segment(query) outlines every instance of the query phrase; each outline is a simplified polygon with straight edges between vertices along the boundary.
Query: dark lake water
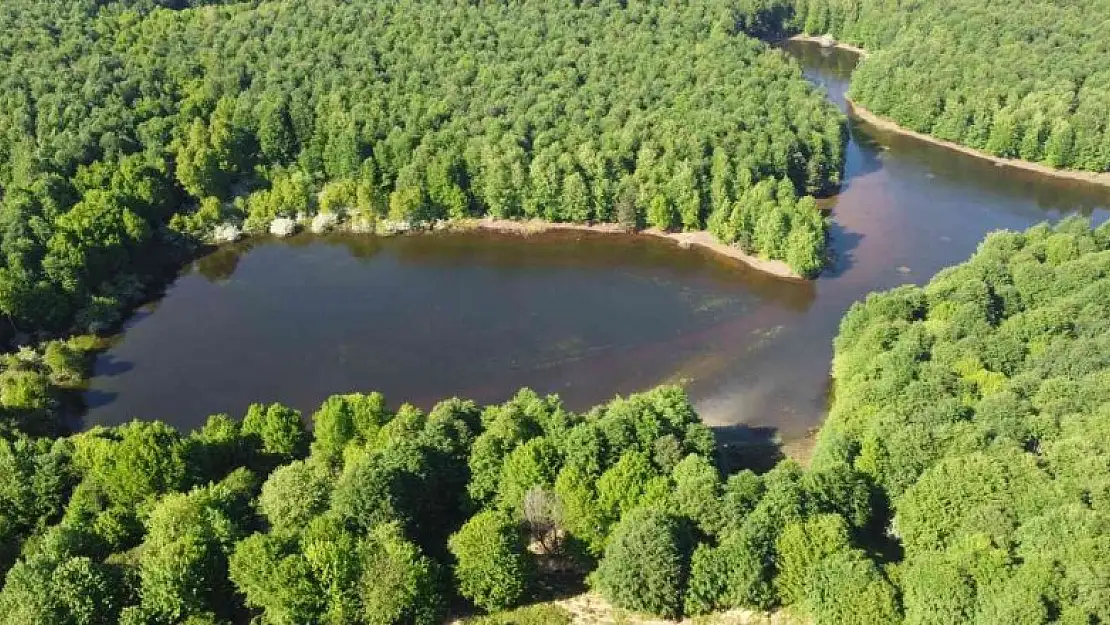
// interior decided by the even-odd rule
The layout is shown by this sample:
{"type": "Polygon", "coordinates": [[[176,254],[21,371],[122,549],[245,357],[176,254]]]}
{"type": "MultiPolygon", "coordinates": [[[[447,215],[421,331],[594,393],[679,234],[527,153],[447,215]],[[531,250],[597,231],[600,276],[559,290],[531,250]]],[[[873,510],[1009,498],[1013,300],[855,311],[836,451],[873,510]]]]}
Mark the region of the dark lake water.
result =
{"type": "MultiPolygon", "coordinates": [[[[287,241],[257,241],[220,250],[186,268],[161,300],[141,310],[95,365],[86,424],[115,424],[135,418],[160,419],[182,428],[193,428],[214,412],[241,415],[252,401],[281,401],[310,413],[330,393],[381,390],[391,402],[411,401],[424,407],[453,394],[487,402],[502,401],[522,386],[557,393],[575,410],[667,381],[684,381],[707,423],[774,434],[796,442],[824,419],[832,344],[842,312],[868,292],[926,280],[939,269],[967,258],[987,231],[1023,227],[1077,213],[1103,221],[1110,206],[1110,189],[1003,167],[852,121],[844,189],[832,199],[834,266],[810,285],[776,280],[696,250],[684,250],[663,240],[566,232],[527,238],[478,234],[439,234],[387,239],[351,236],[299,236],[287,241]]],[[[785,47],[840,106],[856,59],[852,54],[791,41],[785,47]]]]}

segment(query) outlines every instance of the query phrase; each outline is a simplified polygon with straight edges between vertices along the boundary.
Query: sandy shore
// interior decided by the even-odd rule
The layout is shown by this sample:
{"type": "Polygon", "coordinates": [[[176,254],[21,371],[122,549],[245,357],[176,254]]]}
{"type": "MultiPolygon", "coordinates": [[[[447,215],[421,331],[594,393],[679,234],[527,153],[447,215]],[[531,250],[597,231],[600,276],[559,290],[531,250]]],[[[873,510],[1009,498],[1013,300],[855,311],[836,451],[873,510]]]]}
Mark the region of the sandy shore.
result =
{"type": "MultiPolygon", "coordinates": [[[[883,130],[909,136],[921,141],[940,146],[989,161],[997,165],[1017,168],[1049,176],[1086,182],[1110,187],[1110,172],[1095,172],[1059,169],[1040,163],[1016,159],[998,157],[983,151],[905,128],[894,121],[877,115],[846,97],[851,112],[860,119],[883,130]]],[[[869,53],[862,48],[823,37],[803,35],[796,35],[788,39],[795,41],[803,41],[824,45],[832,41],[831,47],[853,52],[865,58],[869,53]]]]}
{"type": "MultiPolygon", "coordinates": [[[[676,621],[639,614],[615,607],[595,592],[587,592],[537,605],[552,609],[568,617],[572,625],[805,625],[809,620],[783,609],[768,613],[745,609],[733,609],[697,617],[692,617],[676,621]]],[[[448,625],[465,625],[472,623],[477,619],[456,619],[449,621],[448,625]]]]}
{"type": "MultiPolygon", "coordinates": [[[[699,246],[722,256],[739,261],[756,270],[784,279],[804,280],[801,276],[795,272],[784,261],[763,259],[746,253],[736,247],[722,243],[707,231],[687,232],[666,232],[655,229],[647,229],[635,233],[674,241],[681,247],[699,246]]],[[[538,220],[525,220],[491,219],[486,218],[452,222],[448,227],[460,230],[483,230],[522,235],[536,234],[553,231],[584,231],[611,234],[630,232],[619,224],[610,223],[594,224],[559,223],[538,220]]]]}
{"type": "Polygon", "coordinates": [[[852,52],[857,54],[862,57],[867,57],[869,53],[865,49],[849,44],[839,42],[834,39],[819,36],[801,35],[795,35],[788,38],[791,41],[801,41],[815,43],[824,47],[835,48],[852,52]],[[833,45],[824,45],[831,41],[833,45]]]}

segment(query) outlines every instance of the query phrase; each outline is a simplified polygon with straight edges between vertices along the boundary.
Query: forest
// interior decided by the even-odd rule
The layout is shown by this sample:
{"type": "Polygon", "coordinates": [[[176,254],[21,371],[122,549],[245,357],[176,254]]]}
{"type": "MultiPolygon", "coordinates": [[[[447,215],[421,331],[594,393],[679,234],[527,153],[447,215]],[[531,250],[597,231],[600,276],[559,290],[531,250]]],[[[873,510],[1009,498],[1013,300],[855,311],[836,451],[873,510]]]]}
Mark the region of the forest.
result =
{"type": "Polygon", "coordinates": [[[713,433],[700,421],[680,388],[664,387],[574,415],[557,400],[524,390],[503,405],[483,407],[458,399],[444,401],[425,414],[409,404],[391,412],[381,394],[331,396],[312,417],[314,428],[309,434],[299,413],[278,405],[253,405],[241,421],[217,414],[201,429],[185,435],[156,421],[136,421],[114,429],[98,428],[54,441],[21,437],[0,441],[1,569],[7,573],[0,597],[0,624],[53,623],[200,624],[244,622],[251,616],[266,624],[439,623],[448,608],[469,605],[491,611],[528,601],[544,578],[580,578],[595,569],[592,584],[623,606],[669,616],[712,609],[722,598],[765,605],[797,594],[808,549],[799,535],[780,543],[796,560],[773,584],[771,564],[781,520],[808,516],[834,540],[842,540],[869,515],[869,484],[844,471],[807,475],[788,463],[761,477],[747,470],[723,479],[717,468],[713,433]],[[739,578],[719,577],[722,566],[736,568],[739,578]]]}
{"type": "Polygon", "coordinates": [[[1110,428],[1110,224],[1093,230],[1078,216],[1052,227],[1043,224],[1025,231],[990,234],[968,262],[942,271],[923,288],[908,286],[872,296],[852,308],[842,320],[832,363],[837,395],[819,437],[811,471],[854,470],[879,489],[891,512],[885,535],[897,541],[900,554],[886,569],[898,587],[906,623],[1110,623],[1110,428]]]}
{"type": "Polygon", "coordinates": [[[970,261],[941,272],[924,287],[904,286],[857,303],[843,319],[834,357],[835,398],[808,467],[786,459],[764,474],[729,469],[730,459],[679,387],[662,387],[577,413],[525,389],[500,406],[449,398],[426,412],[405,404],[394,410],[379,393],[333,396],[311,415],[311,433],[298,412],[277,404],[252,406],[241,420],[218,414],[191,434],[149,420],[52,439],[11,435],[0,441],[0,569],[7,571],[0,597],[0,624],[69,623],[179,624],[437,623],[447,614],[492,612],[535,601],[548,587],[587,585],[621,608],[667,617],[786,606],[818,625],[1085,624],[1110,622],[1110,343],[1110,224],[1093,230],[1079,217],[1057,225],[990,234],[970,261]]]}
{"type": "Polygon", "coordinates": [[[310,415],[278,404],[255,404],[243,415],[214,415],[196,432],[179,431],[155,419],[71,433],[61,421],[67,389],[79,388],[95,339],[74,334],[108,329],[223,225],[263,232],[274,218],[335,214],[352,224],[418,223],[483,215],[710,231],[721,239],[813,275],[822,266],[826,222],[813,199],[840,184],[845,120],[784,56],[750,37],[825,31],[873,51],[854,78],[853,98],[915,130],[1060,167],[1108,170],[1102,24],[1098,3],[803,1],[793,2],[467,2],[83,0],[11,0],[0,13],[0,313],[0,340],[30,334],[33,343],[0,355],[0,625],[167,625],[432,624],[454,615],[495,613],[546,598],[551,588],[590,588],[620,608],[674,619],[732,609],[785,609],[817,625],[1089,625],[1110,622],[1110,227],[1092,229],[1083,219],[988,235],[972,258],[917,285],[872,295],[847,311],[834,344],[832,408],[807,466],[785,459],[764,473],[738,467],[679,387],[664,386],[579,412],[526,389],[500,405],[448,398],[426,411],[370,392],[332,396],[310,415]]]}
{"type": "Polygon", "coordinates": [[[1106,0],[1055,2],[1051,0],[929,0],[910,2],[883,0],[794,0],[790,27],[816,36],[831,33],[842,41],[862,47],[871,53],[853,75],[850,96],[862,106],[907,128],[999,156],[1043,163],[1051,167],[1101,172],[1110,171],[1110,68],[1105,61],[1110,53],[1110,24],[1103,18],[1110,9],[1106,0]]]}
{"type": "Polygon", "coordinates": [[[844,117],[804,80],[796,64],[744,32],[762,27],[734,2],[681,3],[469,2],[282,1],[223,3],[12,0],[0,15],[0,246],[1,339],[42,332],[97,331],[112,326],[221,226],[264,232],[274,219],[334,214],[361,231],[387,221],[412,224],[479,216],[622,224],[671,230],[707,230],[753,254],[784,260],[800,274],[813,277],[824,263],[826,221],[813,198],[838,186],[846,137],[844,117]]]}

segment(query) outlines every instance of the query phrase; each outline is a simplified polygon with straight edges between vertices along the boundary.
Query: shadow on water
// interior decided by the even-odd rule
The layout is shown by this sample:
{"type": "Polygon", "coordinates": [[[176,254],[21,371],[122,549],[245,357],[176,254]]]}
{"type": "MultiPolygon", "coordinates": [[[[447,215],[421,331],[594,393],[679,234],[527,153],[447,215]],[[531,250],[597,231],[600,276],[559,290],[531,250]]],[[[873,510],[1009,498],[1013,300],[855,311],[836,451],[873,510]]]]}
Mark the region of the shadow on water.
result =
{"type": "MultiPolygon", "coordinates": [[[[726,288],[739,288],[762,300],[770,300],[793,311],[805,312],[816,298],[816,286],[810,281],[784,280],[751,268],[740,260],[726,258],[697,246],[682,250],[677,243],[637,234],[616,234],[581,231],[553,231],[524,237],[515,234],[486,232],[449,232],[397,237],[389,241],[390,251],[407,265],[448,268],[477,264],[497,269],[516,271],[596,270],[600,268],[620,268],[624,271],[649,270],[684,280],[706,280],[726,288]]],[[[339,242],[346,246],[366,237],[359,235],[328,235],[327,242],[339,242]]]]}
{"type": "Polygon", "coordinates": [[[141,322],[152,315],[156,312],[161,295],[160,293],[156,298],[139,308],[135,309],[131,315],[126,320],[123,325],[123,329],[125,330],[141,322]]]}
{"type": "Polygon", "coordinates": [[[87,410],[93,410],[99,408],[105,407],[111,404],[115,401],[119,394],[118,392],[95,389],[89,389],[83,393],[83,402],[87,410]]]}
{"type": "Polygon", "coordinates": [[[717,442],[719,468],[727,475],[746,468],[760,474],[772,469],[785,456],[778,428],[767,426],[753,426],[744,424],[714,427],[713,431],[717,442]]]}
{"type": "Polygon", "coordinates": [[[883,168],[883,155],[886,149],[870,132],[870,128],[863,122],[853,117],[849,117],[850,145],[846,164],[845,181],[841,189],[841,194],[851,188],[854,182],[870,174],[877,172],[883,168]]]}
{"type": "Polygon", "coordinates": [[[193,264],[191,268],[211,282],[218,283],[228,281],[236,270],[242,256],[252,248],[252,243],[243,243],[214,248],[212,252],[197,259],[193,264]]]}
{"type": "Polygon", "coordinates": [[[830,262],[821,275],[826,278],[832,278],[840,276],[851,269],[855,262],[853,251],[860,243],[865,236],[861,233],[849,231],[838,222],[832,221],[829,228],[830,254],[830,262]]]}
{"type": "Polygon", "coordinates": [[[97,359],[95,366],[94,375],[100,377],[114,377],[130,371],[134,368],[134,363],[120,359],[109,353],[97,359]]]}

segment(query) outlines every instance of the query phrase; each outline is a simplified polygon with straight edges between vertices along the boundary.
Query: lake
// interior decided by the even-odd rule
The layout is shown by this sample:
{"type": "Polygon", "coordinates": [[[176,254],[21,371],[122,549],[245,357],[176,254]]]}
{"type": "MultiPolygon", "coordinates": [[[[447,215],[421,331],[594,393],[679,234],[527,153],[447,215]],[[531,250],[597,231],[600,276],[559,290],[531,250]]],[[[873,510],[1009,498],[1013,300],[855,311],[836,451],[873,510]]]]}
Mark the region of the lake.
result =
{"type": "MultiPolygon", "coordinates": [[[[87,400],[86,425],[120,423],[134,418],[159,419],[189,430],[214,413],[242,414],[251,402],[283,402],[310,413],[328,394],[381,390],[394,405],[406,400],[425,407],[454,394],[484,402],[501,402],[522,386],[560,395],[573,410],[665,382],[684,382],[704,419],[723,433],[752,432],[796,442],[821,423],[827,408],[832,341],[844,310],[869,292],[928,280],[938,269],[967,259],[986,232],[1020,228],[1078,213],[1102,222],[1108,215],[1110,189],[1004,167],[851,120],[844,188],[824,202],[831,210],[834,265],[812,284],[777,280],[707,253],[649,237],[568,232],[522,237],[484,233],[441,233],[383,239],[356,235],[298,236],[288,240],[257,240],[223,248],[187,266],[160,300],[141,309],[97,361],[87,400]]],[[[782,46],[841,107],[856,55],[799,41],[782,46]]]]}

